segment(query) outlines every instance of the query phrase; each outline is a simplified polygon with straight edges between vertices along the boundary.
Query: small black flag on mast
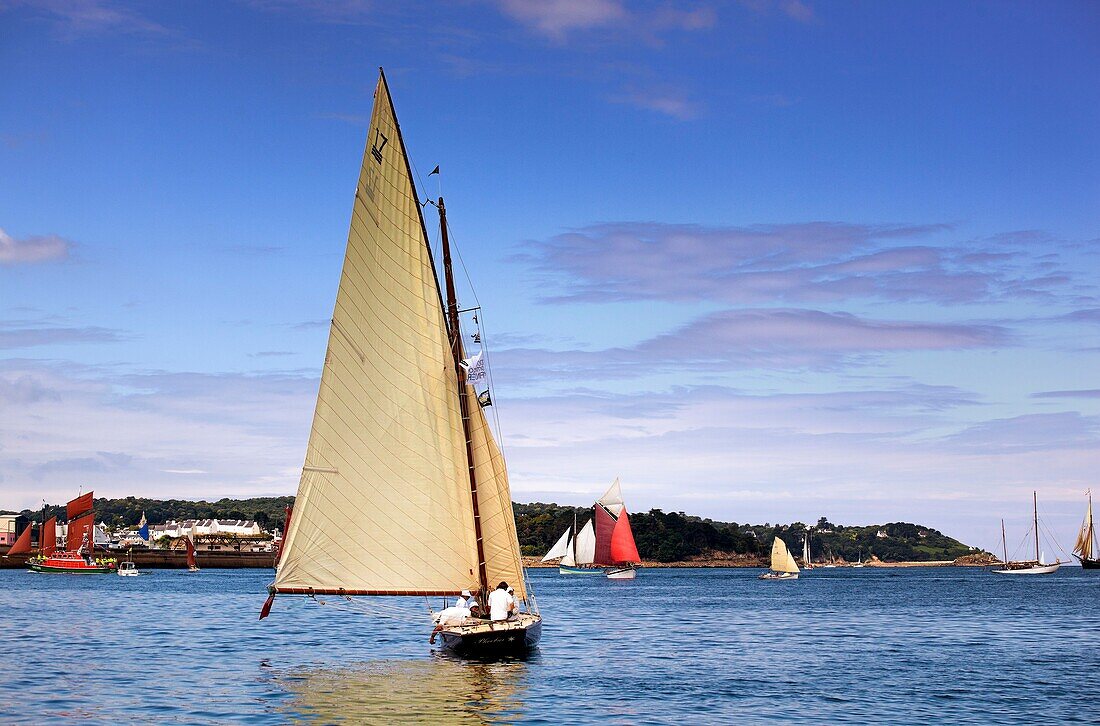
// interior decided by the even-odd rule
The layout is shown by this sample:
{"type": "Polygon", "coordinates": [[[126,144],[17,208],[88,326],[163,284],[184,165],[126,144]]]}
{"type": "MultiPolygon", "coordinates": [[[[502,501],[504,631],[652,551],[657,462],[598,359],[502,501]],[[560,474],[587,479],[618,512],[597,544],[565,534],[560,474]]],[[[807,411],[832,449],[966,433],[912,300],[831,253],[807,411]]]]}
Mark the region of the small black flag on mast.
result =
{"type": "Polygon", "coordinates": [[[491,406],[492,404],[489,390],[485,390],[485,391],[479,394],[477,398],[478,403],[482,408],[491,406]]]}
{"type": "Polygon", "coordinates": [[[437,166],[427,175],[429,176],[440,173],[440,169],[439,165],[435,165],[437,166]]]}

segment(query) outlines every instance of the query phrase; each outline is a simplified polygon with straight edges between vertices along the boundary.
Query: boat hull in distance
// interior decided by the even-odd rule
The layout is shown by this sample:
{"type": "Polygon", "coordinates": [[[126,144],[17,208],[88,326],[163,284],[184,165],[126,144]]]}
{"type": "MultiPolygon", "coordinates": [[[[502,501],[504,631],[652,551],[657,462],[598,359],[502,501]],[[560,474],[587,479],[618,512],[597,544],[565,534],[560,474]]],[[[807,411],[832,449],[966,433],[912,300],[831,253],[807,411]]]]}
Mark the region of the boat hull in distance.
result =
{"type": "Polygon", "coordinates": [[[1018,568],[996,569],[992,571],[996,574],[1011,575],[1032,575],[1051,574],[1059,569],[1061,563],[1057,563],[1052,565],[1040,565],[1018,568]]]}
{"type": "Polygon", "coordinates": [[[559,575],[605,575],[604,570],[600,568],[570,567],[572,566],[559,565],[559,575]]]}
{"type": "Polygon", "coordinates": [[[769,572],[760,575],[758,579],[763,580],[783,581],[788,580],[797,580],[799,576],[798,573],[785,573],[769,572]]]}
{"type": "Polygon", "coordinates": [[[34,558],[27,562],[27,567],[35,572],[44,573],[89,574],[110,574],[117,571],[117,563],[112,559],[88,562],[84,557],[76,553],[59,553],[55,555],[34,558]]]}
{"type": "Polygon", "coordinates": [[[1094,559],[1084,558],[1078,557],[1082,568],[1085,569],[1100,569],[1100,559],[1094,559]]]}
{"type": "Polygon", "coordinates": [[[606,572],[606,577],[609,579],[622,580],[632,580],[636,578],[636,568],[632,567],[626,567],[624,568],[619,568],[611,569],[606,572]]]}

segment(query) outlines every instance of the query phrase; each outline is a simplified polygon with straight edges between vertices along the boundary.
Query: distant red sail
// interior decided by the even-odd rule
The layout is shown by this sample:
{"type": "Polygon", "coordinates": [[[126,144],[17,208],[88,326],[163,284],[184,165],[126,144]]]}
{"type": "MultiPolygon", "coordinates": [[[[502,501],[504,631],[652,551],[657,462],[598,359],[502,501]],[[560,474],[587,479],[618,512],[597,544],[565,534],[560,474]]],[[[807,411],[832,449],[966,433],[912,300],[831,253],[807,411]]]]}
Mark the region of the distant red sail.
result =
{"type": "Polygon", "coordinates": [[[187,564],[189,568],[197,567],[195,556],[195,548],[190,538],[186,536],[185,541],[187,557],[187,564]]]}
{"type": "Polygon", "coordinates": [[[31,551],[31,538],[33,526],[29,524],[23,531],[12,545],[7,554],[10,555],[27,553],[31,551]]]}
{"type": "Polygon", "coordinates": [[[637,563],[641,561],[632,532],[627,512],[624,506],[615,525],[611,540],[610,548],[611,558],[615,564],[630,563],[637,563]]]}
{"type": "Polygon", "coordinates": [[[56,550],[56,517],[51,517],[44,523],[40,537],[39,547],[41,554],[48,556],[53,554],[56,550]]]}
{"type": "Polygon", "coordinates": [[[66,550],[72,552],[79,550],[82,545],[86,540],[91,546],[92,540],[92,533],[94,526],[94,513],[90,512],[84,516],[72,521],[68,523],[66,539],[66,550]]]}
{"type": "Polygon", "coordinates": [[[612,536],[615,529],[615,520],[609,512],[601,505],[597,503],[594,508],[595,530],[596,541],[595,545],[594,564],[601,565],[609,565],[614,564],[611,552],[612,536]]]}
{"type": "Polygon", "coordinates": [[[69,522],[89,512],[93,507],[93,491],[78,497],[70,501],[66,508],[66,516],[69,522]]]}

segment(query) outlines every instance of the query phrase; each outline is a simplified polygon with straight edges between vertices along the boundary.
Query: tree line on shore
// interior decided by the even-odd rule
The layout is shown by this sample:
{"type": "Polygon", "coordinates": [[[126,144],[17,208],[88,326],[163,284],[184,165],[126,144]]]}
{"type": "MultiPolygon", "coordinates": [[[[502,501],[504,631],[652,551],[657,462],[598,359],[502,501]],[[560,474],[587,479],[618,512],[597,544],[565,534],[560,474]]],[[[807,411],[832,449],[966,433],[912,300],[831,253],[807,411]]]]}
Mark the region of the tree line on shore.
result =
{"type": "MultiPolygon", "coordinates": [[[[803,523],[754,525],[715,521],[685,514],[654,509],[630,514],[631,527],[641,556],[647,561],[672,562],[724,555],[767,557],[774,537],[779,536],[797,556],[809,526],[803,523]]],[[[919,561],[950,560],[979,551],[928,527],[903,522],[864,526],[843,526],[832,524],[823,517],[811,528],[811,554],[814,561],[869,559],[873,556],[884,561],[919,561]]],[[[98,520],[119,528],[137,525],[143,513],[150,523],[196,519],[254,520],[267,530],[283,529],[286,505],[293,505],[294,496],[241,499],[224,498],[215,502],[128,497],[118,499],[96,498],[94,504],[98,520]]],[[[582,526],[592,516],[592,508],[537,503],[513,504],[518,535],[523,555],[542,556],[575,520],[582,526]]],[[[64,520],[64,505],[49,505],[46,514],[64,520]]],[[[40,520],[41,511],[23,510],[23,515],[40,520]]]]}

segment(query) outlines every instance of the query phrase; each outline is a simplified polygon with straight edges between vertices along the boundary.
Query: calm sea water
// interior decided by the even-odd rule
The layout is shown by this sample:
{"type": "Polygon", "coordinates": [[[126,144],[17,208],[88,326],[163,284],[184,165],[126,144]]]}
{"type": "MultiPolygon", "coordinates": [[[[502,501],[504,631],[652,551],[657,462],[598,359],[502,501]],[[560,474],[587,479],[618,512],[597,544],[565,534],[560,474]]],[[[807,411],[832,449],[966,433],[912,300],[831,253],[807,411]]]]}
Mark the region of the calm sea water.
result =
{"type": "Polygon", "coordinates": [[[1041,723],[1097,722],[1092,679],[1100,664],[1100,574],[1067,567],[1048,577],[1005,577],[974,569],[816,570],[796,582],[758,582],[752,570],[644,570],[635,582],[560,577],[551,569],[532,573],[545,624],[542,647],[526,659],[489,663],[460,661],[429,650],[423,599],[358,599],[354,608],[329,597],[323,606],[303,598],[279,597],[269,620],[256,621],[270,571],[159,571],[137,578],[46,575],[0,570],[0,720],[7,722],[191,723],[311,721],[474,723],[646,723],[740,721],[748,722],[1041,723]]]}

